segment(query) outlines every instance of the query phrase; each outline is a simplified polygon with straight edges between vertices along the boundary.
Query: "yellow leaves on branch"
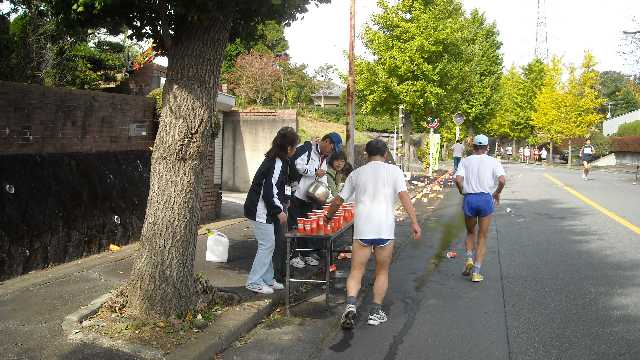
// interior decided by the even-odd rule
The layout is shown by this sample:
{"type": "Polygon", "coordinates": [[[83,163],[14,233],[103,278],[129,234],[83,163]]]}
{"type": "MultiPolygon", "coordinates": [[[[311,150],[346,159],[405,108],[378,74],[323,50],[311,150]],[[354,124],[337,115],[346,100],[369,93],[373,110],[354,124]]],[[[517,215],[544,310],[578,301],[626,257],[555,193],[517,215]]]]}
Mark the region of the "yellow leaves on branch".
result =
{"type": "Polygon", "coordinates": [[[539,137],[551,141],[558,142],[575,137],[581,137],[588,136],[592,128],[604,119],[598,110],[604,103],[605,99],[601,98],[597,89],[598,73],[595,69],[596,61],[591,53],[586,52],[579,71],[573,66],[563,66],[560,59],[555,56],[547,66],[545,81],[543,87],[536,100],[536,110],[533,116],[533,124],[539,137]]]}

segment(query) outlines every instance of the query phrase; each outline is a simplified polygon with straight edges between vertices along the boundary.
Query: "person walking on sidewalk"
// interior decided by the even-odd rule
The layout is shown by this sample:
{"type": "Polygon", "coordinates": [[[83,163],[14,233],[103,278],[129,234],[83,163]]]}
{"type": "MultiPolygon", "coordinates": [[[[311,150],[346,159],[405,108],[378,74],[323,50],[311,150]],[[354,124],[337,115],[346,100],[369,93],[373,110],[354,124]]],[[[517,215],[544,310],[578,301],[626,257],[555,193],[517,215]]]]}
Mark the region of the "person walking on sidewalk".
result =
{"type": "Polygon", "coordinates": [[[458,139],[454,145],[451,148],[453,152],[454,168],[454,173],[456,172],[460,162],[463,156],[464,152],[465,149],[461,139],[458,139]]]}
{"type": "Polygon", "coordinates": [[[466,157],[461,163],[456,174],[456,185],[460,193],[464,196],[463,205],[467,235],[465,243],[466,257],[463,274],[465,276],[471,275],[471,282],[482,282],[481,268],[486,252],[486,240],[494,209],[494,203],[499,205],[500,195],[506,183],[504,170],[500,162],[496,159],[487,155],[488,137],[482,134],[475,136],[473,143],[473,155],[466,157]]]}
{"type": "Polygon", "coordinates": [[[590,165],[594,158],[595,148],[591,144],[591,140],[587,138],[585,145],[581,149],[580,153],[581,159],[583,163],[583,172],[582,176],[583,180],[587,181],[590,170],[590,165]]]}
{"type": "MultiPolygon", "coordinates": [[[[292,160],[291,171],[293,173],[292,180],[297,183],[296,189],[291,200],[291,205],[289,209],[289,226],[292,227],[296,226],[298,218],[304,217],[313,210],[321,208],[321,204],[315,204],[307,195],[307,191],[311,184],[317,179],[328,186],[327,173],[327,158],[334,152],[338,152],[341,150],[342,140],[339,134],[332,132],[322,137],[321,141],[317,142],[306,142],[297,148],[292,160]]],[[[304,268],[306,264],[313,266],[319,265],[319,256],[312,252],[299,254],[291,260],[291,265],[297,268],[304,268]]],[[[309,247],[313,245],[313,240],[303,239],[305,240],[298,240],[296,246],[309,247]]]]}
{"type": "Polygon", "coordinates": [[[377,325],[387,321],[387,316],[382,309],[382,304],[388,288],[388,274],[393,252],[395,235],[395,224],[394,207],[398,198],[411,219],[411,230],[415,240],[420,240],[421,229],[417,221],[415,212],[408,194],[403,172],[396,166],[386,163],[387,145],[384,141],[377,139],[368,142],[365,147],[369,163],[356,169],[349,175],[341,192],[332,202],[326,217],[329,222],[343,201],[353,196],[356,206],[352,250],[351,270],[347,280],[347,304],[341,318],[341,325],[345,330],[355,327],[357,297],[366,266],[373,249],[375,249],[376,270],[373,291],[373,303],[369,311],[368,324],[377,325]]]}
{"type": "Polygon", "coordinates": [[[284,207],[287,185],[289,181],[288,170],[288,158],[294,154],[300,138],[292,127],[282,127],[273,140],[271,149],[265,154],[265,158],[256,173],[254,177],[244,205],[244,214],[251,222],[258,245],[257,252],[246,283],[246,288],[257,293],[271,294],[276,290],[284,289],[283,285],[274,279],[273,255],[275,244],[275,226],[286,226],[287,220],[284,207]]]}

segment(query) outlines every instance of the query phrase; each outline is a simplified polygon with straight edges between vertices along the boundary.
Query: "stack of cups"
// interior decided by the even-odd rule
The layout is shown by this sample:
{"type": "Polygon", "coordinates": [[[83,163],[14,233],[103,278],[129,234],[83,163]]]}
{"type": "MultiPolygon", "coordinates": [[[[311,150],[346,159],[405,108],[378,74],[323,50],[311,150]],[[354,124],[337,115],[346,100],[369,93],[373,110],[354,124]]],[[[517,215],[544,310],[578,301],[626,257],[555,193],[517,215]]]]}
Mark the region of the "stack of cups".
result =
{"type": "Polygon", "coordinates": [[[306,233],[305,228],[305,219],[303,218],[297,218],[297,229],[298,233],[302,234],[306,233]]]}

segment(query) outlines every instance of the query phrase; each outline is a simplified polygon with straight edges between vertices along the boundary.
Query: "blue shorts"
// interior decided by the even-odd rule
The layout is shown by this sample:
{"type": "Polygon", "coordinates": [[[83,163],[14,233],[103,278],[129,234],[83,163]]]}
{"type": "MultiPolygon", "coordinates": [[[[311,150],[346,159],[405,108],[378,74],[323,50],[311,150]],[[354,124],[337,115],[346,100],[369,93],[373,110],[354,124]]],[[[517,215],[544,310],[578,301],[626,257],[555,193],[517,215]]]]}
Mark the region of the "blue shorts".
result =
{"type": "Polygon", "coordinates": [[[378,238],[374,239],[360,239],[358,240],[361,245],[367,247],[372,247],[370,246],[377,247],[383,247],[389,244],[394,239],[383,239],[378,238]]]}
{"type": "Polygon", "coordinates": [[[488,193],[475,193],[471,194],[465,194],[463,202],[463,209],[465,216],[470,217],[485,217],[491,215],[494,211],[494,201],[492,195],[488,193]]]}

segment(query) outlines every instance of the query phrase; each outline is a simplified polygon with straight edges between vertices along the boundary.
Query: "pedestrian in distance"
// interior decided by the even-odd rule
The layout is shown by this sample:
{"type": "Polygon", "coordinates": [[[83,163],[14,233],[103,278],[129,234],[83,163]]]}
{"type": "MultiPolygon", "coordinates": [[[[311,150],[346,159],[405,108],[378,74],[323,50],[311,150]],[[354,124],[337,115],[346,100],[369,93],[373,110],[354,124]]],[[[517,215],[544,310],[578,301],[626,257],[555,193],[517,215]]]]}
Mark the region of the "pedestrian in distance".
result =
{"type": "Polygon", "coordinates": [[[500,162],[496,159],[487,155],[488,137],[482,134],[474,137],[473,144],[473,155],[466,157],[461,163],[456,174],[456,185],[459,191],[463,196],[463,209],[467,234],[465,243],[466,253],[463,276],[471,276],[471,282],[480,282],[484,279],[480,272],[486,253],[486,242],[488,233],[495,207],[500,201],[500,195],[506,183],[504,170],[500,162]]]}
{"type": "Polygon", "coordinates": [[[460,162],[464,154],[465,149],[461,139],[457,139],[455,144],[451,147],[453,153],[454,169],[454,174],[457,169],[460,162]]]}
{"type": "Polygon", "coordinates": [[[541,162],[546,162],[548,153],[547,152],[546,147],[543,147],[541,151],[540,152],[541,162]]]}
{"type": "Polygon", "coordinates": [[[591,145],[591,140],[587,139],[585,143],[581,149],[580,154],[583,165],[583,172],[582,177],[586,182],[589,178],[588,178],[592,161],[594,160],[595,149],[593,145],[591,145]]]}
{"type": "Polygon", "coordinates": [[[246,288],[256,293],[271,294],[276,290],[284,289],[283,285],[274,279],[273,255],[275,247],[276,227],[287,225],[287,216],[285,212],[285,205],[287,188],[289,181],[289,158],[294,155],[297,146],[299,142],[299,137],[294,129],[290,127],[282,127],[272,141],[272,146],[266,154],[252,181],[244,206],[244,214],[250,221],[254,231],[254,236],[258,243],[258,248],[246,284],[246,288]]]}
{"type": "MultiPolygon", "coordinates": [[[[290,175],[294,190],[289,211],[289,217],[288,221],[289,227],[296,227],[298,218],[304,217],[313,210],[320,209],[323,204],[314,203],[307,195],[307,191],[310,186],[316,179],[328,186],[327,171],[327,162],[329,156],[334,152],[338,152],[341,150],[342,140],[339,134],[334,132],[324,135],[320,141],[308,141],[298,147],[291,160],[290,175]]],[[[291,265],[297,268],[304,268],[306,265],[315,266],[319,265],[319,256],[313,252],[304,252],[299,254],[291,260],[291,265]]],[[[299,240],[297,246],[308,248],[312,246],[311,240],[299,240]]]]}
{"type": "Polygon", "coordinates": [[[531,156],[531,149],[528,144],[526,146],[523,151],[524,160],[526,164],[530,164],[529,163],[531,156]]]}
{"type": "Polygon", "coordinates": [[[417,221],[416,214],[408,193],[403,173],[397,166],[386,163],[387,145],[384,141],[377,139],[368,142],[365,147],[368,158],[368,163],[354,170],[349,176],[341,192],[332,202],[326,217],[329,222],[343,201],[353,197],[356,205],[352,250],[351,270],[347,280],[347,295],[346,306],[341,318],[341,326],[345,329],[352,329],[355,325],[357,310],[357,298],[367,263],[373,251],[375,255],[376,272],[373,290],[373,302],[370,308],[367,323],[371,325],[378,325],[388,320],[387,316],[381,307],[388,288],[388,275],[392,257],[395,239],[395,204],[398,198],[411,219],[411,231],[414,239],[419,240],[421,236],[421,229],[417,221]]]}
{"type": "Polygon", "coordinates": [[[512,159],[513,155],[513,150],[512,146],[507,146],[506,148],[506,152],[507,160],[509,163],[512,159]]]}
{"type": "Polygon", "coordinates": [[[520,162],[524,162],[524,148],[520,147],[518,150],[520,161],[520,162]]]}

